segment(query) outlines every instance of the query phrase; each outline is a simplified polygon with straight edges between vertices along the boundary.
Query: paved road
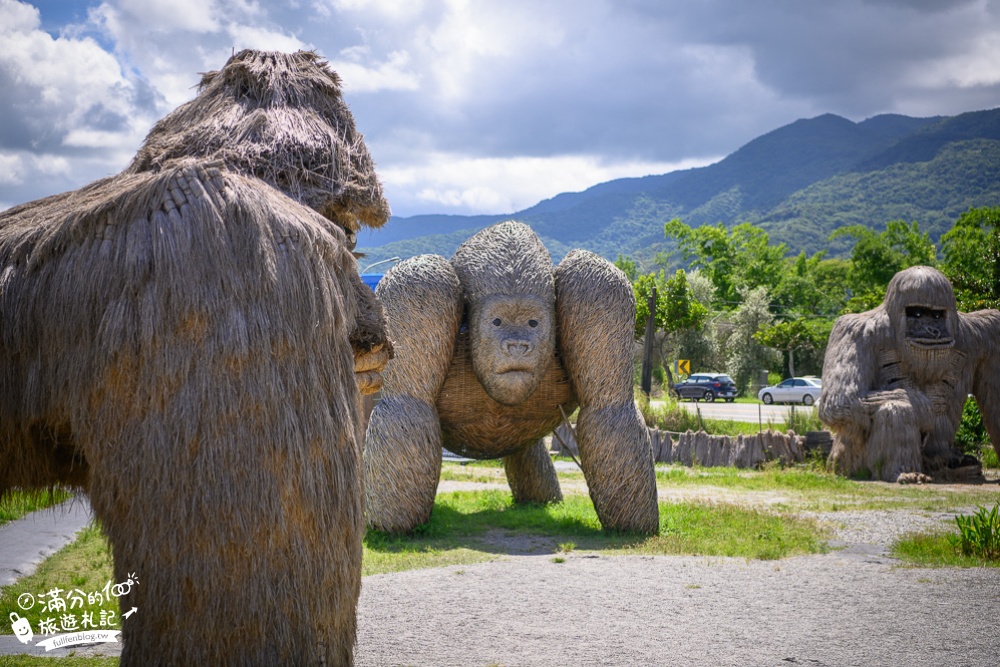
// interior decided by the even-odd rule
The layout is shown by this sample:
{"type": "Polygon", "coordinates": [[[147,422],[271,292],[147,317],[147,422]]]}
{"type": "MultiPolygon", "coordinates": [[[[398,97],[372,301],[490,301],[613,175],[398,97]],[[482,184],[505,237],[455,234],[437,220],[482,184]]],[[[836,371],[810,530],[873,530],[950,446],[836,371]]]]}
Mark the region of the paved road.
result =
{"type": "Polygon", "coordinates": [[[810,411],[814,408],[799,405],[793,406],[738,403],[729,403],[718,401],[712,403],[688,401],[682,401],[681,405],[690,412],[694,413],[698,410],[704,418],[721,419],[755,423],[760,422],[766,428],[769,421],[777,425],[782,426],[792,406],[797,411],[810,411]]]}
{"type": "Polygon", "coordinates": [[[32,573],[39,563],[74,539],[77,532],[89,523],[92,517],[91,507],[83,496],[73,498],[59,505],[32,513],[23,518],[0,527],[0,585],[7,585],[22,577],[32,573]]]}

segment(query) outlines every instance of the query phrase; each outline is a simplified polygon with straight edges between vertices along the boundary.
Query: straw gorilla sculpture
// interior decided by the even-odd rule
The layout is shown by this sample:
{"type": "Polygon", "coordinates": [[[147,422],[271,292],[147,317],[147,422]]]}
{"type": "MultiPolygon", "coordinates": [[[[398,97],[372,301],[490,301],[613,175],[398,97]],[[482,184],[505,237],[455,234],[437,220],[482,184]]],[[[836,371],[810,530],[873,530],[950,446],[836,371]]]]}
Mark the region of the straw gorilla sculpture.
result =
{"type": "Polygon", "coordinates": [[[599,519],[605,528],[655,533],[659,527],[652,453],[648,433],[633,402],[632,371],[633,292],[625,276],[606,260],[586,251],[572,251],[554,271],[547,251],[528,226],[507,221],[484,230],[466,241],[449,261],[432,254],[398,263],[380,282],[376,292],[384,306],[397,356],[386,367],[383,397],[372,413],[365,449],[366,509],[370,525],[386,531],[407,531],[429,519],[440,474],[442,447],[476,459],[501,458],[516,502],[547,502],[562,499],[554,468],[540,439],[561,422],[560,405],[569,413],[580,404],[577,431],[582,466],[599,519]]]}
{"type": "Polygon", "coordinates": [[[0,489],[66,484],[86,490],[113,548],[116,582],[135,572],[140,582],[126,601],[140,610],[123,622],[122,665],[350,664],[353,659],[363,531],[360,388],[375,391],[390,350],[381,308],[359,277],[351,239],[359,224],[381,225],[389,215],[367,150],[340,95],[339,78],[313,53],[282,54],[247,51],[235,55],[221,71],[204,75],[198,97],[160,121],[127,171],[79,190],[20,206],[0,215],[0,489]]]}
{"type": "Polygon", "coordinates": [[[948,470],[963,464],[961,455],[952,449],[966,398],[970,393],[976,397],[994,448],[1000,452],[1000,310],[958,313],[952,286],[944,275],[930,267],[912,267],[896,274],[890,282],[883,304],[869,312],[839,317],[830,337],[824,364],[822,393],[819,405],[819,418],[837,432],[829,461],[840,471],[849,474],[865,471],[884,481],[922,481],[930,474],[948,476],[948,470]]]}

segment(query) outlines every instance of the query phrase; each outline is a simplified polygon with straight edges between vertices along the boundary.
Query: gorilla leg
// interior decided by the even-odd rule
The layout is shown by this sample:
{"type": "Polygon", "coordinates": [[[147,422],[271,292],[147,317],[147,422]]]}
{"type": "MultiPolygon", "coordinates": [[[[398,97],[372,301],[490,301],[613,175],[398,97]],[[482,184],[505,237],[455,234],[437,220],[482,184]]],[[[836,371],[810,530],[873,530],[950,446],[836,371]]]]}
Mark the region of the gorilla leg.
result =
{"type": "Polygon", "coordinates": [[[577,424],[577,436],[583,469],[598,516],[604,528],[657,533],[659,522],[653,457],[648,432],[634,403],[632,383],[632,334],[634,327],[634,295],[626,277],[609,262],[588,251],[572,251],[558,266],[555,273],[559,342],[563,361],[581,407],[577,424]]]}
{"type": "Polygon", "coordinates": [[[390,340],[403,341],[395,346],[395,358],[386,365],[383,398],[375,407],[368,427],[364,454],[366,511],[368,524],[380,530],[399,532],[408,531],[429,519],[440,477],[442,442],[440,422],[435,403],[449,369],[461,320],[462,296],[458,279],[447,260],[437,256],[419,256],[403,262],[392,269],[380,282],[376,294],[382,301],[388,319],[390,340]]]}
{"type": "Polygon", "coordinates": [[[853,426],[842,426],[835,433],[834,441],[828,461],[828,468],[840,474],[852,476],[867,470],[866,450],[867,434],[864,430],[853,426]]]}
{"type": "Polygon", "coordinates": [[[558,502],[563,500],[555,469],[549,455],[544,446],[544,440],[539,440],[534,444],[504,458],[504,468],[515,502],[520,503],[528,502],[539,503],[558,502]]]}
{"type": "Polygon", "coordinates": [[[916,423],[913,407],[905,401],[889,401],[878,406],[872,417],[872,425],[865,452],[866,466],[876,478],[886,481],[896,482],[902,473],[920,473],[922,469],[921,451],[922,447],[922,437],[916,423]]]}

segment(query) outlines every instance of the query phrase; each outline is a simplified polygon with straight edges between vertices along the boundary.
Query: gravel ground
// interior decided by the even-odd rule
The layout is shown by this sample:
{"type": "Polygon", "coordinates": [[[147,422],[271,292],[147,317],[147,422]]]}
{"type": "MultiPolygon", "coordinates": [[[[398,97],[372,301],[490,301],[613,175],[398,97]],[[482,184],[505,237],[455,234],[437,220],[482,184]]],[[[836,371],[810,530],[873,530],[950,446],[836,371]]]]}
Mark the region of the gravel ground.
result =
{"type": "MultiPolygon", "coordinates": [[[[583,552],[566,555],[562,563],[553,562],[553,553],[520,555],[530,550],[497,534],[493,539],[505,556],[494,562],[364,577],[359,607],[357,667],[412,665],[427,666],[502,667],[573,665],[770,666],[803,665],[839,667],[1000,666],[1000,636],[993,627],[1000,607],[1000,569],[906,569],[886,554],[888,546],[902,534],[948,526],[954,514],[906,510],[803,513],[830,524],[834,532],[832,553],[773,561],[697,557],[599,556],[583,552]]],[[[116,655],[120,645],[76,647],[76,655],[116,655]]],[[[29,652],[10,635],[0,638],[0,654],[29,652]]],[[[55,650],[45,656],[67,655],[69,650],[55,650]]]]}
{"type": "Polygon", "coordinates": [[[881,667],[961,666],[996,667],[1000,664],[1000,637],[993,626],[1000,603],[1000,569],[905,569],[885,554],[887,546],[903,533],[942,526],[952,515],[903,510],[876,512],[842,512],[812,515],[838,527],[833,545],[842,547],[828,554],[773,561],[749,561],[727,558],[569,555],[559,564],[550,555],[508,556],[496,562],[365,577],[359,609],[359,636],[356,657],[359,667],[399,665],[472,666],[596,665],[747,666],[791,665],[881,667]]]}

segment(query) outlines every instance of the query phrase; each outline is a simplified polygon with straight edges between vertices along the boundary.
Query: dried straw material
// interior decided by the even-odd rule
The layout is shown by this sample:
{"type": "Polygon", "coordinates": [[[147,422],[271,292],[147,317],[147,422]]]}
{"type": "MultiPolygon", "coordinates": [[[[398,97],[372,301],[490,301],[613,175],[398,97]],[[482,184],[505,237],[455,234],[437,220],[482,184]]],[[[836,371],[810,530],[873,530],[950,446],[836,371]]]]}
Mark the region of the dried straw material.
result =
{"type": "Polygon", "coordinates": [[[0,213],[0,495],[10,488],[63,484],[85,489],[113,548],[117,581],[135,573],[141,582],[128,601],[143,610],[125,623],[122,665],[352,664],[364,524],[359,397],[380,388],[380,370],[392,354],[380,305],[358,276],[352,241],[359,224],[382,225],[389,214],[367,150],[340,95],[340,80],[316,55],[243,51],[220,71],[204,75],[199,96],[158,123],[126,172],[79,189],[0,213]]]}
{"type": "Polygon", "coordinates": [[[391,211],[383,196],[368,149],[341,94],[341,80],[316,53],[302,51],[291,54],[246,50],[233,55],[221,70],[203,74],[197,98],[175,110],[157,123],[125,173],[155,170],[180,157],[202,157],[222,161],[228,169],[256,177],[349,230],[357,232],[360,223],[377,228],[387,221],[391,211]]]}
{"type": "Polygon", "coordinates": [[[383,530],[407,531],[429,519],[440,471],[441,447],[474,458],[502,458],[516,501],[548,502],[561,497],[554,471],[540,439],[562,422],[562,411],[582,407],[579,419],[583,467],[600,520],[605,528],[657,532],[658,516],[652,455],[648,434],[632,401],[631,336],[635,302],[627,279],[607,261],[591,253],[574,252],[554,271],[547,251],[529,227],[508,221],[484,230],[463,243],[450,262],[438,256],[423,256],[399,263],[387,273],[377,290],[385,309],[397,357],[387,365],[383,399],[375,408],[368,428],[365,457],[368,523],[383,530]]]}
{"type": "Polygon", "coordinates": [[[125,622],[122,665],[351,664],[354,641],[363,527],[360,418],[350,334],[360,313],[370,312],[343,230],[269,186],[213,164],[187,160],[153,171],[126,175],[0,213],[0,489],[61,483],[85,488],[114,550],[116,581],[136,572],[140,581],[128,601],[143,610],[125,622]]]}
{"type": "Polygon", "coordinates": [[[965,400],[970,393],[977,399],[994,447],[1000,452],[1000,314],[995,309],[963,314],[957,311],[952,287],[944,275],[931,267],[913,267],[896,274],[888,286],[885,301],[873,311],[839,317],[829,339],[823,370],[823,389],[819,406],[819,418],[836,433],[829,463],[844,474],[861,474],[887,481],[914,481],[930,476],[952,477],[943,471],[965,466],[961,456],[953,447],[965,400]]]}

